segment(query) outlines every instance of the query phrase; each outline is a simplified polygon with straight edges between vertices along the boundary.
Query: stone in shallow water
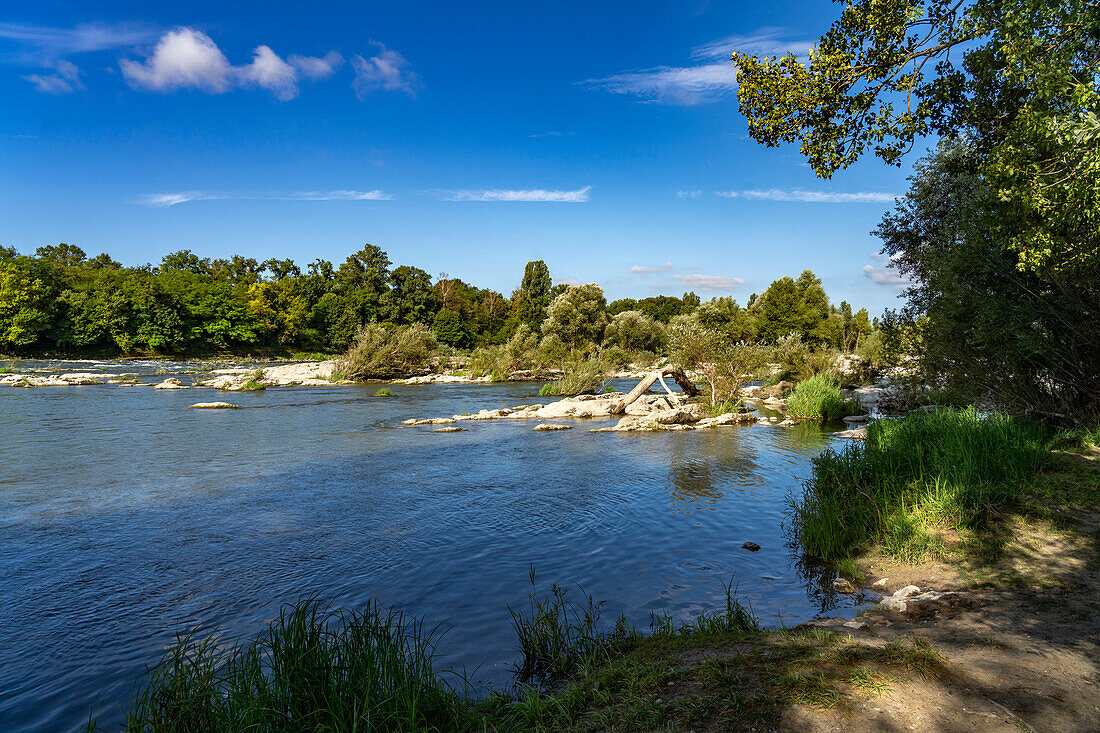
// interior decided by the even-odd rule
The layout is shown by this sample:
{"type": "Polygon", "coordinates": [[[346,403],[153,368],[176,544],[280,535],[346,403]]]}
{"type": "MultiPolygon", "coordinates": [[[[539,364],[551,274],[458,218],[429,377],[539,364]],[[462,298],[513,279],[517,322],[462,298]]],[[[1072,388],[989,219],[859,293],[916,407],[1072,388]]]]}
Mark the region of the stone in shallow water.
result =
{"type": "Polygon", "coordinates": [[[533,431],[555,431],[572,429],[572,426],[566,425],[542,423],[532,428],[533,431]]]}
{"type": "Polygon", "coordinates": [[[760,545],[750,541],[746,541],[742,546],[742,548],[752,552],[756,552],[761,549],[760,545]]]}
{"type": "Polygon", "coordinates": [[[837,578],[833,580],[832,586],[834,590],[840,593],[850,594],[855,592],[856,588],[851,582],[844,578],[837,578]]]}
{"type": "Polygon", "coordinates": [[[192,408],[209,409],[240,409],[240,406],[225,402],[199,402],[188,406],[192,408]]]}
{"type": "Polygon", "coordinates": [[[466,428],[461,427],[457,426],[446,427],[437,429],[433,432],[443,432],[447,433],[454,432],[463,432],[467,431],[466,428]]]}

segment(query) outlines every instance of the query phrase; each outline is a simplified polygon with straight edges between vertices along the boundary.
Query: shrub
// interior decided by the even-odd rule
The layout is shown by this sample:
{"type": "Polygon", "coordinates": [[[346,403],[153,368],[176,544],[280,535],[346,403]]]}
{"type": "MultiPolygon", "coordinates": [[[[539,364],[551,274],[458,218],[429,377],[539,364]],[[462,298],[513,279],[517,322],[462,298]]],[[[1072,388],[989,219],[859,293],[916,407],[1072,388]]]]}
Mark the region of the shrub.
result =
{"type": "Polygon", "coordinates": [[[581,361],[574,361],[567,364],[563,376],[559,380],[545,384],[540,391],[540,395],[544,396],[553,395],[567,396],[583,394],[596,394],[602,392],[607,381],[607,376],[610,370],[608,365],[597,359],[589,359],[581,361]]]}
{"type": "Polygon", "coordinates": [[[949,410],[912,413],[898,421],[882,420],[870,424],[864,446],[850,445],[841,450],[828,449],[814,460],[813,476],[805,483],[803,496],[790,500],[791,528],[808,555],[828,561],[839,560],[880,541],[886,551],[904,560],[914,561],[943,548],[934,531],[946,527],[965,528],[979,526],[1001,507],[1013,502],[1020,495],[1022,481],[1045,464],[1049,457],[1046,432],[1041,426],[1000,414],[982,416],[972,409],[959,411],[949,410]]]}
{"type": "Polygon", "coordinates": [[[608,322],[606,311],[606,301],[601,288],[595,284],[587,284],[568,287],[552,300],[546,311],[546,318],[542,326],[542,332],[547,335],[555,335],[572,350],[585,349],[590,343],[599,343],[608,322]]]}
{"type": "Polygon", "coordinates": [[[414,324],[405,328],[387,327],[373,323],[361,327],[352,346],[344,357],[339,359],[333,373],[334,378],[346,380],[350,379],[389,378],[406,374],[429,371],[436,362],[439,354],[439,346],[432,331],[422,324],[414,324]]]}
{"type": "Polygon", "coordinates": [[[507,376],[516,371],[526,369],[536,369],[540,364],[537,336],[532,333],[529,326],[524,323],[519,325],[516,331],[505,344],[478,347],[470,357],[470,368],[474,377],[491,375],[493,381],[507,381],[507,376]]]}
{"type": "Polygon", "coordinates": [[[641,312],[630,310],[616,314],[604,330],[604,345],[619,348],[628,352],[645,351],[662,352],[667,340],[667,334],[663,325],[641,312]]]}
{"type": "Polygon", "coordinates": [[[759,345],[731,341],[722,333],[704,326],[690,316],[677,316],[670,325],[670,349],[672,361],[687,370],[696,370],[702,373],[710,388],[712,405],[729,400],[736,400],[742,384],[764,366],[769,351],[759,345]]]}
{"type": "Polygon", "coordinates": [[[770,353],[771,361],[779,364],[779,372],[771,378],[776,382],[804,380],[832,368],[836,359],[837,353],[829,349],[813,350],[798,334],[792,333],[777,340],[770,353]]]}
{"type": "Polygon", "coordinates": [[[822,421],[838,420],[849,415],[859,414],[863,411],[857,400],[846,398],[841,391],[838,377],[833,372],[822,372],[797,384],[788,401],[788,412],[791,417],[822,421]]]}

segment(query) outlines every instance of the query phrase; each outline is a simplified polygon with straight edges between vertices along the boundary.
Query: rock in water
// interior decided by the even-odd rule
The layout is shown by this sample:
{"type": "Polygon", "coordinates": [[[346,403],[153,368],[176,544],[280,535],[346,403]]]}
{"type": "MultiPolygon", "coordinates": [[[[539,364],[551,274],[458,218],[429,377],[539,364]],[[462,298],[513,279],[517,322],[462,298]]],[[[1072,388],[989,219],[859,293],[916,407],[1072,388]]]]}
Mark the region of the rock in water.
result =
{"type": "Polygon", "coordinates": [[[572,429],[572,426],[566,425],[542,423],[532,428],[533,431],[552,431],[572,429]]]}
{"type": "Polygon", "coordinates": [[[154,386],[154,389],[162,390],[181,389],[188,389],[188,387],[182,384],[181,380],[177,378],[167,378],[161,383],[154,386]]]}
{"type": "Polygon", "coordinates": [[[856,588],[851,582],[844,578],[837,578],[833,580],[832,586],[834,590],[840,593],[850,594],[855,592],[856,588]]]}
{"type": "Polygon", "coordinates": [[[240,406],[225,402],[201,402],[188,406],[192,408],[209,409],[240,409],[240,406]]]}
{"type": "Polygon", "coordinates": [[[750,541],[746,541],[741,547],[751,552],[757,552],[762,548],[757,544],[750,541]]]}
{"type": "Polygon", "coordinates": [[[433,432],[443,432],[447,433],[454,432],[465,432],[466,428],[461,427],[457,426],[451,426],[437,429],[433,432]]]}

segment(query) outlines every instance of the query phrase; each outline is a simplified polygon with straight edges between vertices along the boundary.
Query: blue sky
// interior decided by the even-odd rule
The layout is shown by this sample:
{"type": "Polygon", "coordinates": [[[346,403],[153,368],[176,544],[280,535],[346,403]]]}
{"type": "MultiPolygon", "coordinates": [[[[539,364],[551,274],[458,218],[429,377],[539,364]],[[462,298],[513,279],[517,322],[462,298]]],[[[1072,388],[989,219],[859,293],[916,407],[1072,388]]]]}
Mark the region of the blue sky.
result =
{"type": "Polygon", "coordinates": [[[831,2],[383,3],[98,3],[14,0],[0,14],[0,241],[29,254],[40,245],[65,241],[130,264],[156,262],[167,252],[187,248],[205,256],[292,257],[302,265],[319,257],[338,262],[367,241],[384,248],[396,264],[410,264],[511,293],[528,259],[545,259],[558,282],[599,282],[610,299],[694,290],[703,297],[732,294],[742,303],[777,277],[812,268],[832,296],[878,312],[897,303],[897,278],[873,255],[880,245],[869,233],[905,186],[906,172],[869,159],[827,181],[816,179],[793,148],[766,149],[747,138],[729,54],[735,46],[764,53],[803,52],[831,23],[837,8],[831,2]]]}

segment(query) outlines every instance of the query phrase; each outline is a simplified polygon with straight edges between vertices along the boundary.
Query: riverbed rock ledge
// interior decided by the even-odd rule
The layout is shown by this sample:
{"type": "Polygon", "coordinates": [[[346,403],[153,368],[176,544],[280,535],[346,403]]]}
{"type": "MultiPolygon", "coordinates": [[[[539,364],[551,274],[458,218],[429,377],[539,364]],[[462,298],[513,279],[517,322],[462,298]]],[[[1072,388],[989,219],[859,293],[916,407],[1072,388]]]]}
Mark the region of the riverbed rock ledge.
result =
{"type": "Polygon", "coordinates": [[[241,406],[225,402],[218,401],[216,402],[201,402],[190,405],[187,407],[201,409],[240,409],[241,406]]]}
{"type": "Polygon", "coordinates": [[[183,384],[181,380],[177,378],[171,377],[158,384],[154,385],[154,389],[159,390],[166,390],[189,389],[189,387],[183,384]]]}

